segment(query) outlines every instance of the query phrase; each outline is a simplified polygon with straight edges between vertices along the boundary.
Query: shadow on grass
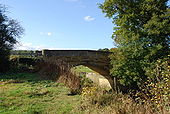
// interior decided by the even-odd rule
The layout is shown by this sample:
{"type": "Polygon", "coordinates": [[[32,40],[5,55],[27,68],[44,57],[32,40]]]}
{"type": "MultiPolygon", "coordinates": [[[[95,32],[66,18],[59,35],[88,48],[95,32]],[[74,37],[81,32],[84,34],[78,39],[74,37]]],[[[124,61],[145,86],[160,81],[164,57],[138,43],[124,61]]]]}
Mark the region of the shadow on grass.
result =
{"type": "Polygon", "coordinates": [[[47,80],[40,78],[41,77],[37,74],[35,73],[7,73],[5,74],[0,74],[0,82],[11,83],[23,83],[28,82],[34,84],[39,83],[43,84],[56,83],[55,86],[57,83],[51,80],[47,80]]]}
{"type": "Polygon", "coordinates": [[[58,83],[55,81],[43,79],[37,74],[35,73],[7,73],[5,74],[0,74],[0,83],[6,84],[11,83],[28,83],[32,85],[33,86],[38,86],[40,85],[44,87],[53,87],[64,86],[62,87],[66,86],[62,83],[58,83]]]}
{"type": "Polygon", "coordinates": [[[39,81],[43,79],[40,79],[38,75],[37,74],[29,73],[7,73],[5,74],[0,74],[0,79],[1,81],[12,80],[16,80],[29,81],[29,82],[34,81],[39,81]]]}
{"type": "MultiPolygon", "coordinates": [[[[67,86],[63,83],[62,82],[58,82],[51,80],[43,79],[42,77],[35,73],[8,73],[4,74],[0,74],[0,84],[4,84],[19,83],[26,83],[32,86],[32,87],[34,86],[46,88],[49,87],[66,87],[68,88],[68,86],[67,86]]],[[[73,91],[72,93],[70,89],[70,93],[67,93],[68,96],[73,96],[78,94],[74,92],[73,91]]]]}

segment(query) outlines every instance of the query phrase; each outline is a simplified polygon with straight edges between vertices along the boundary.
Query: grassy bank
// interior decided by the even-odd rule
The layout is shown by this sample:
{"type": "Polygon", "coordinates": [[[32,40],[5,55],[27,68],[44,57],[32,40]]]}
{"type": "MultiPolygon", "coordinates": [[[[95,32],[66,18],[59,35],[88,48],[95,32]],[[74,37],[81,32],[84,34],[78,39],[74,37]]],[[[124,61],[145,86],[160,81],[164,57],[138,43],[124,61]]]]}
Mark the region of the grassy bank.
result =
{"type": "Polygon", "coordinates": [[[35,74],[19,73],[17,74],[10,74],[0,75],[0,113],[3,114],[47,114],[45,113],[56,114],[71,113],[71,110],[79,103],[79,99],[80,99],[79,95],[70,96],[69,93],[69,89],[67,88],[62,84],[57,83],[47,80],[42,80],[35,74]]]}
{"type": "MultiPolygon", "coordinates": [[[[144,93],[140,92],[134,96],[130,96],[133,94],[124,94],[120,93],[118,94],[114,92],[108,91],[95,85],[87,85],[82,88],[81,95],[71,95],[71,90],[61,83],[57,83],[49,80],[45,80],[41,79],[38,75],[31,73],[17,73],[13,74],[6,74],[4,75],[0,74],[0,114],[170,114],[169,94],[168,90],[167,96],[159,92],[160,90],[162,93],[162,88],[153,89],[157,94],[153,97],[156,99],[152,99],[148,96],[146,100],[141,96],[146,96],[144,93]],[[164,95],[165,99],[166,97],[165,102],[161,102],[164,100],[161,95],[164,95]],[[157,96],[162,99],[159,100],[157,96]]],[[[87,80],[83,81],[88,82],[87,80]]],[[[75,85],[75,83],[72,84],[75,85]]]]}

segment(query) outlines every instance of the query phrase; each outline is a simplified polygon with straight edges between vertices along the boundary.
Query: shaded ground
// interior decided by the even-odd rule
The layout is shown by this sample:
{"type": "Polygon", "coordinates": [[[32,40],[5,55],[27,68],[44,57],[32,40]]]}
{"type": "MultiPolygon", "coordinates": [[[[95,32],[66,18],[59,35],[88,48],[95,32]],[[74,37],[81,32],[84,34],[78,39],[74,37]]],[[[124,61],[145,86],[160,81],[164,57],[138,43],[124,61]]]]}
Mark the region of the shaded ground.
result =
{"type": "Polygon", "coordinates": [[[62,84],[57,83],[47,80],[40,80],[36,74],[21,73],[17,73],[19,74],[6,74],[4,75],[0,74],[0,114],[51,114],[67,114],[71,113],[71,110],[78,105],[80,97],[79,95],[71,96],[67,95],[69,94],[69,90],[62,84]]]}

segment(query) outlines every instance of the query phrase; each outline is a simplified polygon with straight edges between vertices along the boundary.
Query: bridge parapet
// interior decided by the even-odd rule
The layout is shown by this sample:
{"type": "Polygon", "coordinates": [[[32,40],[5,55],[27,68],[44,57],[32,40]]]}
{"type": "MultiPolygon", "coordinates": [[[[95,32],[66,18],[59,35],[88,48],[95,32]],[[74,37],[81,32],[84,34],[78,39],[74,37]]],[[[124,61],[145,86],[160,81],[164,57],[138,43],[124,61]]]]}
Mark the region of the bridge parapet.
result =
{"type": "Polygon", "coordinates": [[[46,57],[55,56],[76,56],[83,57],[81,56],[95,57],[108,56],[108,52],[109,54],[110,52],[99,51],[91,50],[42,50],[42,55],[46,57]]]}

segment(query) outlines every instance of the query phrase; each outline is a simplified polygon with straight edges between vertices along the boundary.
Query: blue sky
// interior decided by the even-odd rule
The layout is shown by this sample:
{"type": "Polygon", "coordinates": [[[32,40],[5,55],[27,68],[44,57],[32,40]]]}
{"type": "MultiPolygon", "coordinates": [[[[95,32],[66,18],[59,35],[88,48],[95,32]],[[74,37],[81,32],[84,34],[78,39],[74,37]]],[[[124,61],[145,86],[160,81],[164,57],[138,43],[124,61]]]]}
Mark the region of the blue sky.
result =
{"type": "Polygon", "coordinates": [[[22,26],[25,30],[23,37],[19,39],[20,44],[16,46],[18,50],[19,49],[24,49],[22,50],[29,49],[31,50],[40,49],[88,49],[111,48],[115,46],[111,37],[113,30],[113,25],[110,19],[104,17],[104,15],[98,7],[97,3],[103,3],[105,0],[0,0],[0,3],[7,6],[9,11],[7,15],[19,21],[22,26]]]}

